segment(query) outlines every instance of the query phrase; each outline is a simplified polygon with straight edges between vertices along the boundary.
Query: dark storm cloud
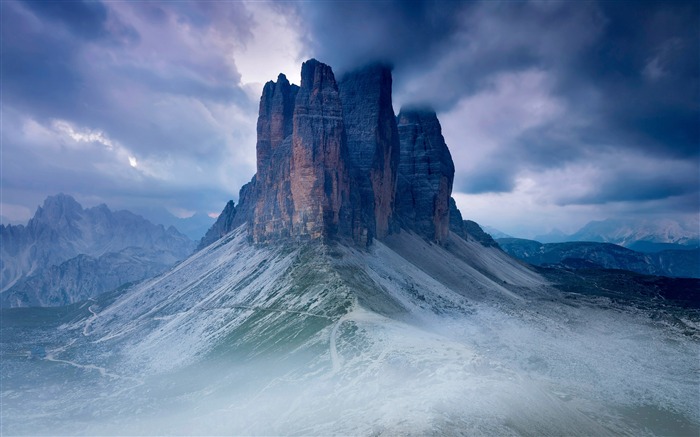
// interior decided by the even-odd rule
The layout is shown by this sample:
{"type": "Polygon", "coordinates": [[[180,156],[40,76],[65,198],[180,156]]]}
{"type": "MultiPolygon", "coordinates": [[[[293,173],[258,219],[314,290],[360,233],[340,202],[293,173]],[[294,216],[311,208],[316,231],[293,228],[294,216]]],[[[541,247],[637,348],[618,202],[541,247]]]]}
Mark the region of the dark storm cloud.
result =
{"type": "Polygon", "coordinates": [[[699,2],[559,1],[385,1],[356,1],[251,3],[215,1],[115,2],[1,1],[2,21],[3,199],[19,199],[48,194],[45,187],[98,197],[100,193],[176,201],[178,191],[191,209],[218,211],[251,175],[258,92],[241,85],[242,71],[249,77],[266,74],[252,67],[278,55],[254,45],[254,29],[283,51],[292,51],[297,43],[283,27],[293,24],[306,44],[308,54],[332,65],[337,73],[377,60],[394,64],[394,95],[396,104],[430,104],[437,110],[457,167],[455,191],[466,193],[514,193],[523,179],[535,180],[553,204],[607,205],[618,201],[683,212],[699,198],[700,121],[700,6],[699,2]],[[255,15],[252,11],[271,7],[285,16],[255,15]],[[245,60],[237,55],[248,46],[255,52],[245,60]],[[210,204],[217,195],[222,203],[210,204]]]}
{"type": "MultiPolygon", "coordinates": [[[[488,193],[511,192],[515,187],[515,182],[511,170],[510,165],[502,160],[495,161],[487,159],[480,162],[478,167],[470,171],[466,174],[456,174],[455,179],[456,185],[465,186],[469,188],[468,192],[473,194],[488,193]]],[[[459,191],[456,187],[454,191],[459,191]]]]}
{"type": "MultiPolygon", "coordinates": [[[[657,200],[675,197],[684,197],[698,192],[692,185],[699,181],[691,175],[683,175],[679,177],[673,174],[648,176],[643,174],[608,174],[600,180],[596,191],[590,194],[571,199],[569,203],[580,204],[598,204],[612,202],[631,202],[657,200]]],[[[563,201],[564,206],[569,202],[563,201]]]]}
{"type": "MultiPolygon", "coordinates": [[[[531,71],[541,72],[547,77],[547,87],[540,93],[560,103],[561,111],[535,126],[524,123],[517,135],[492,135],[496,140],[490,153],[479,151],[480,167],[460,176],[459,162],[455,189],[470,193],[511,191],[518,175],[590,162],[613,151],[627,155],[691,160],[695,166],[700,155],[700,74],[699,3],[690,1],[652,2],[607,1],[603,2],[418,2],[386,1],[378,2],[329,2],[320,7],[304,4],[311,18],[311,43],[319,57],[345,70],[375,57],[395,64],[395,97],[403,103],[414,101],[431,103],[443,115],[460,110],[459,101],[484,95],[499,84],[492,77],[531,71]]],[[[666,181],[664,174],[669,168],[649,168],[627,181],[590,180],[592,194],[578,200],[584,203],[605,203],[615,200],[633,201],[669,197],[699,190],[694,178],[666,181]]],[[[466,132],[463,147],[485,147],[470,142],[466,132]]],[[[479,108],[472,108],[464,117],[473,115],[479,108]]]]}
{"type": "Polygon", "coordinates": [[[312,52],[339,72],[369,62],[388,60],[396,64],[406,66],[426,64],[445,51],[452,35],[459,29],[462,12],[468,5],[458,2],[414,1],[380,1],[376,2],[362,1],[339,1],[335,2],[302,2],[299,6],[308,28],[309,43],[312,52]]]}
{"type": "MultiPolygon", "coordinates": [[[[108,18],[105,6],[97,2],[52,2],[40,1],[19,3],[3,2],[3,80],[5,87],[5,100],[16,106],[24,106],[33,113],[46,117],[65,117],[80,118],[91,122],[96,117],[95,108],[99,106],[101,114],[112,114],[122,117],[130,115],[120,107],[109,107],[115,105],[114,98],[104,94],[111,93],[116,85],[137,84],[140,92],[159,92],[200,97],[206,100],[244,101],[246,97],[238,86],[240,78],[237,72],[218,63],[204,63],[196,57],[189,59],[184,52],[181,58],[168,59],[167,47],[176,41],[159,41],[164,53],[157,52],[158,47],[148,47],[149,53],[138,54],[140,35],[135,28],[123,24],[118,15],[113,13],[108,18]],[[153,68],[160,63],[167,63],[169,68],[153,68]],[[115,77],[123,83],[114,84],[115,77]]],[[[168,12],[178,21],[205,28],[220,20],[217,10],[194,3],[179,2],[168,12]]],[[[154,23],[163,21],[164,10],[156,3],[131,4],[132,15],[141,18],[146,27],[154,16],[154,23]]],[[[248,17],[243,13],[240,22],[229,30],[233,36],[243,40],[248,33],[248,17]]],[[[225,54],[216,53],[216,59],[223,59],[225,54]]]]}
{"type": "Polygon", "coordinates": [[[72,1],[61,2],[39,1],[23,1],[21,2],[39,17],[48,21],[62,23],[72,33],[82,38],[89,39],[93,39],[103,37],[109,34],[104,27],[107,17],[107,11],[103,4],[96,2],[72,1]]]}
{"type": "Polygon", "coordinates": [[[483,80],[498,72],[520,70],[535,66],[551,68],[563,63],[593,39],[603,25],[603,20],[597,8],[589,3],[561,2],[554,3],[536,2],[498,2],[382,1],[378,2],[329,2],[320,7],[303,4],[312,11],[305,11],[311,19],[311,44],[318,56],[341,69],[354,67],[369,60],[385,60],[395,64],[398,94],[405,92],[406,83],[415,78],[424,79],[419,88],[410,90],[414,95],[405,97],[428,101],[439,110],[449,108],[464,95],[480,88],[483,80]]]}
{"type": "Polygon", "coordinates": [[[601,6],[607,22],[599,39],[570,64],[561,82],[560,91],[565,94],[569,88],[588,83],[593,84],[605,98],[599,107],[601,124],[614,133],[618,132],[625,136],[625,146],[640,148],[645,152],[664,156],[685,157],[697,157],[700,153],[700,133],[698,97],[700,93],[700,42],[698,38],[700,7],[697,2],[672,1],[655,3],[647,2],[635,5],[629,2],[602,2],[601,6]]]}
{"type": "Polygon", "coordinates": [[[34,112],[45,113],[52,111],[53,105],[57,104],[61,107],[69,107],[72,98],[79,93],[83,75],[75,69],[75,65],[80,49],[81,41],[75,38],[62,27],[55,26],[53,21],[42,22],[20,3],[4,2],[0,5],[2,9],[2,39],[1,43],[2,54],[3,92],[5,101],[34,112]]]}
{"type": "Polygon", "coordinates": [[[2,1],[2,15],[3,165],[3,202],[40,203],[46,195],[59,190],[77,195],[141,197],[168,196],[172,202],[203,211],[219,210],[227,198],[237,191],[237,187],[222,187],[218,169],[224,164],[232,172],[242,169],[241,183],[249,178],[250,164],[233,162],[230,147],[237,138],[238,124],[226,124],[235,111],[255,112],[255,103],[241,88],[240,75],[231,59],[233,52],[250,38],[251,16],[241,3],[158,2],[2,1]],[[212,197],[200,194],[203,189],[217,193],[220,200],[209,206],[212,197]],[[139,167],[130,166],[133,158],[139,167]]]}

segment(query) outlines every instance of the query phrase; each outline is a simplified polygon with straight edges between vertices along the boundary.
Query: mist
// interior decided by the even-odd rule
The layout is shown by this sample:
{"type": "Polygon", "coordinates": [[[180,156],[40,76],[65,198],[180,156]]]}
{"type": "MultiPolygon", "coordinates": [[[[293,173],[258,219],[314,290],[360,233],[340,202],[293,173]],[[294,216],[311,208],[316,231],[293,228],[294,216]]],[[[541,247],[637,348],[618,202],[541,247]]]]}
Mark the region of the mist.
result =
{"type": "Polygon", "coordinates": [[[118,294],[63,309],[22,309],[25,327],[14,327],[4,312],[2,378],[3,434],[154,435],[402,434],[515,435],[696,435],[700,422],[697,391],[700,369],[697,359],[699,323],[693,312],[631,305],[605,297],[559,292],[496,251],[474,250],[472,264],[500,259],[500,286],[475,270],[446,265],[446,252],[406,235],[367,253],[348,248],[329,249],[322,246],[284,251],[251,248],[240,233],[177,266],[175,270],[118,294]],[[421,254],[421,266],[400,248],[405,243],[421,254]],[[444,286],[451,281],[450,272],[460,276],[464,288],[444,286]],[[201,271],[201,277],[186,279],[192,271],[201,271]],[[259,266],[255,273],[241,266],[259,266]],[[317,283],[315,274],[327,279],[317,283]]]}

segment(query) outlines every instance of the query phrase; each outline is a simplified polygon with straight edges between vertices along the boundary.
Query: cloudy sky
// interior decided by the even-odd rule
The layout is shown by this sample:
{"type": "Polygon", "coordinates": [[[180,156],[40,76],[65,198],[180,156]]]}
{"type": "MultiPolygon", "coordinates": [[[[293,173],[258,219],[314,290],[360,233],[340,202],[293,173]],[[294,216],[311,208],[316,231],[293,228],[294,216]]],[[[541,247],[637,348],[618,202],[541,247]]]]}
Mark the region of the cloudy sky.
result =
{"type": "Polygon", "coordinates": [[[697,221],[700,205],[700,8],[696,1],[427,2],[359,1],[305,2],[148,1],[62,2],[0,1],[2,17],[0,108],[2,112],[1,202],[3,222],[24,223],[48,194],[70,193],[86,207],[105,202],[113,209],[129,209],[161,222],[167,217],[217,214],[255,172],[255,123],[262,84],[283,72],[297,84],[301,61],[314,57],[333,66],[337,74],[377,59],[394,64],[394,110],[408,103],[431,104],[437,111],[457,169],[454,194],[465,217],[526,238],[556,228],[570,233],[593,219],[647,217],[697,221]]]}

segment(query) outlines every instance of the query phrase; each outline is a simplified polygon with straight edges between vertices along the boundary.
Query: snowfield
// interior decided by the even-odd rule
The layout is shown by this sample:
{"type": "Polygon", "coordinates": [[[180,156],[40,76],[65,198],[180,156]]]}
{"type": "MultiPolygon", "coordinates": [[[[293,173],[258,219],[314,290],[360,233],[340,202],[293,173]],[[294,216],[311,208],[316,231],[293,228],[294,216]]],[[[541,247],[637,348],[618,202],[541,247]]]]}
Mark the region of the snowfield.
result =
{"type": "Polygon", "coordinates": [[[646,310],[619,304],[606,298],[562,293],[532,270],[500,251],[452,235],[444,248],[405,231],[365,250],[342,246],[251,246],[241,228],[157,277],[73,307],[57,309],[22,309],[3,312],[1,434],[162,435],[292,435],[697,435],[700,430],[700,334],[697,314],[646,310]]]}

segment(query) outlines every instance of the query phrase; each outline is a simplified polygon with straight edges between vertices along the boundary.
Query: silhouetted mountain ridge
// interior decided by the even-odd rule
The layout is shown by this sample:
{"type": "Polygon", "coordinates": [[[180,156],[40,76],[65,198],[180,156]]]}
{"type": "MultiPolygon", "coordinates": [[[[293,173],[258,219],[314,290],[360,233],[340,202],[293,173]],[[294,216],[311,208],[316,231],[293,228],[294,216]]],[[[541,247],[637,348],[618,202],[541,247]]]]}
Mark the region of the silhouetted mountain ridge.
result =
{"type": "Polygon", "coordinates": [[[540,266],[557,266],[574,269],[594,268],[626,270],[643,274],[682,277],[700,278],[700,249],[678,250],[668,250],[655,253],[642,253],[611,243],[586,242],[540,243],[539,241],[513,238],[496,239],[501,248],[510,255],[532,264],[540,266]]]}
{"type": "Polygon", "coordinates": [[[52,305],[63,305],[87,298],[116,287],[124,283],[146,278],[160,272],[191,253],[194,243],[171,226],[155,225],[143,218],[128,211],[112,211],[104,204],[85,210],[71,195],[59,194],[47,198],[26,226],[0,226],[0,237],[2,241],[2,292],[0,302],[3,306],[52,305]]]}

